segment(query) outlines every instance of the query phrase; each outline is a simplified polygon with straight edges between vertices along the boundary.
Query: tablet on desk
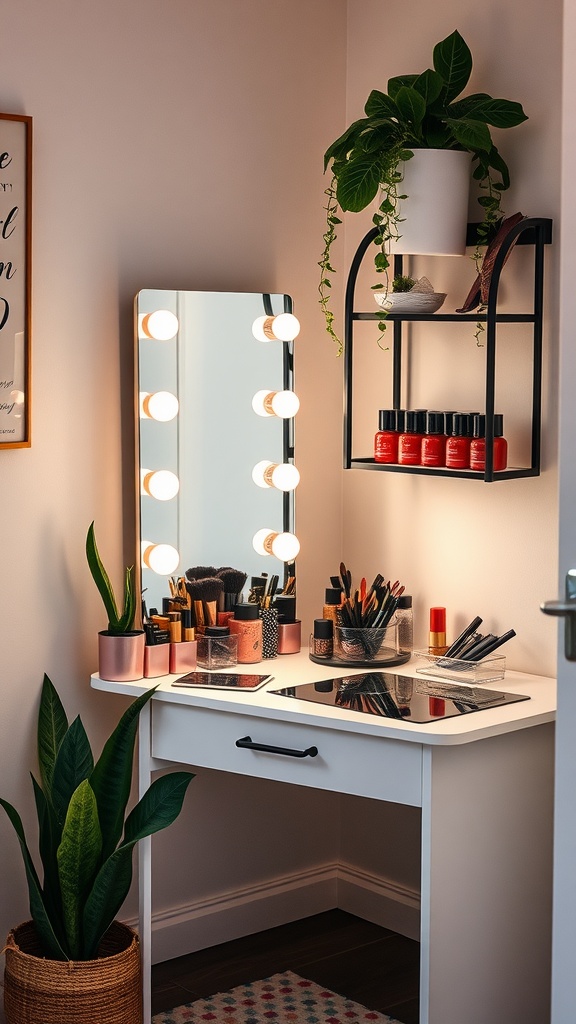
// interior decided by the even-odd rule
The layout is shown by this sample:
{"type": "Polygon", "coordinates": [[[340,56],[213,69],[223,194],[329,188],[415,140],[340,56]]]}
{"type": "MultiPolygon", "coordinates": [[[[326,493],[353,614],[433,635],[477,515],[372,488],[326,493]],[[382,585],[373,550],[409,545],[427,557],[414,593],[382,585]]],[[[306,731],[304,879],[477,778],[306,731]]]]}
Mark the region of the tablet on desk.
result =
{"type": "Polygon", "coordinates": [[[272,675],[231,673],[201,672],[190,672],[172,683],[172,687],[199,688],[253,691],[258,689],[274,678],[272,675]]]}

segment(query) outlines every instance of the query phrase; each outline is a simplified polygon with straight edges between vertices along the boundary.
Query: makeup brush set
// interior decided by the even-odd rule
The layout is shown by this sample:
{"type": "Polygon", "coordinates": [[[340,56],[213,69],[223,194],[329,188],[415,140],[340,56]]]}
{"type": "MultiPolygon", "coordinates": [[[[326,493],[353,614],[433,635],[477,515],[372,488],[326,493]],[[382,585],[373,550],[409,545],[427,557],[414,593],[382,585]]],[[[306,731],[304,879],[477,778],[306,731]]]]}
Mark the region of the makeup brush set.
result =
{"type": "MultiPolygon", "coordinates": [[[[336,646],[345,657],[369,661],[374,659],[380,652],[393,616],[398,606],[398,602],[405,589],[398,580],[392,583],[381,574],[377,574],[369,588],[365,577],[361,579],[359,588],[353,589],[351,571],[341,561],[340,568],[340,575],[331,577],[331,583],[334,588],[340,587],[342,594],[342,601],[336,612],[336,646]]],[[[394,654],[396,646],[394,641],[394,654]]]]}
{"type": "Polygon", "coordinates": [[[195,628],[200,631],[207,626],[216,626],[218,619],[218,612],[231,612],[240,599],[247,577],[246,573],[231,567],[197,566],[187,570],[184,577],[170,581],[172,600],[185,602],[184,606],[192,609],[195,628]]]}

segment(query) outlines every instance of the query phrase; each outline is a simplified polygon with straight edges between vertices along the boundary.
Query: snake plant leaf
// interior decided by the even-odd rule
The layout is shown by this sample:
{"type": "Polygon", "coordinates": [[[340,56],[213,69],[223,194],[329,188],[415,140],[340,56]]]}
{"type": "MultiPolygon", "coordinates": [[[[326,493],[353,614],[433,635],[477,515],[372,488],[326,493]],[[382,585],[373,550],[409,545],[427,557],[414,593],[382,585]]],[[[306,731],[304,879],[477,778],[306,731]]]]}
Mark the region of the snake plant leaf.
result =
{"type": "Polygon", "coordinates": [[[118,622],[119,616],[115,597],[109,577],[100,557],[95,538],[94,523],[93,521],[88,530],[86,541],[86,555],[91,574],[103,600],[110,625],[118,622]]]}
{"type": "Polygon", "coordinates": [[[442,78],[444,82],[442,93],[444,103],[448,104],[462,92],[469,80],[472,69],[472,56],[470,50],[465,41],[458,31],[454,32],[436,45],[433,51],[433,61],[434,69],[442,78]]]}
{"type": "Polygon", "coordinates": [[[39,833],[39,850],[44,874],[43,887],[44,901],[55,931],[57,932],[60,942],[64,942],[64,934],[59,932],[58,923],[60,915],[60,890],[56,855],[61,835],[61,829],[58,825],[52,808],[36,779],[31,773],[37,814],[39,833]]]}
{"type": "Polygon", "coordinates": [[[164,828],[173,822],[180,812],[187,787],[194,776],[188,772],[176,772],[156,779],[128,817],[123,842],[106,860],[99,871],[85,905],[83,916],[84,950],[87,957],[95,955],[99,942],[114,919],[128,892],[132,877],[132,854],[135,844],[140,840],[164,828]]]}
{"type": "Polygon", "coordinates": [[[125,570],[124,593],[124,607],[123,612],[114,626],[114,630],[118,633],[122,633],[129,632],[133,627],[136,605],[135,589],[133,578],[133,567],[130,567],[125,570]]]}
{"type": "Polygon", "coordinates": [[[364,108],[366,115],[370,118],[398,118],[398,110],[394,101],[390,96],[378,90],[372,90],[369,95],[364,108]]]}
{"type": "Polygon", "coordinates": [[[56,759],[52,780],[52,804],[57,821],[61,827],[63,826],[71,797],[79,784],[84,780],[89,777],[93,769],[93,756],[87,735],[79,715],[73,722],[67,731],[60,745],[56,759]]]}
{"type": "Polygon", "coordinates": [[[109,857],[118,844],[122,834],[125,812],[130,793],[134,750],[139,715],[141,710],[150,699],[157,688],[153,687],[131,703],[122,716],[106,743],[90,777],[90,783],[96,797],[98,812],[102,834],[102,856],[104,860],[109,857]]]}
{"type": "Polygon", "coordinates": [[[53,772],[58,750],[68,728],[68,720],[61,701],[49,677],[44,674],[40,700],[37,734],[37,741],[40,775],[46,797],[50,799],[53,772]]]}
{"type": "Polygon", "coordinates": [[[348,161],[339,174],[336,196],[341,209],[345,211],[358,212],[364,209],[370,204],[377,194],[380,182],[380,169],[378,164],[371,156],[348,161]]]}
{"type": "Polygon", "coordinates": [[[69,804],[57,857],[59,879],[62,902],[62,912],[68,947],[72,959],[78,959],[82,953],[82,939],[81,928],[84,904],[100,860],[102,841],[95,796],[86,778],[73,793],[69,804]]]}
{"type": "Polygon", "coordinates": [[[469,119],[456,120],[450,118],[446,118],[446,123],[450,128],[457,142],[467,150],[481,150],[488,153],[492,146],[492,141],[489,129],[485,123],[469,119]]]}
{"type": "Polygon", "coordinates": [[[20,845],[26,873],[29,894],[30,910],[39,937],[46,955],[56,960],[67,960],[68,958],[56,936],[45,905],[41,888],[37,873],[30,855],[21,818],[15,808],[7,801],[0,797],[0,804],[6,812],[16,832],[20,845]]]}

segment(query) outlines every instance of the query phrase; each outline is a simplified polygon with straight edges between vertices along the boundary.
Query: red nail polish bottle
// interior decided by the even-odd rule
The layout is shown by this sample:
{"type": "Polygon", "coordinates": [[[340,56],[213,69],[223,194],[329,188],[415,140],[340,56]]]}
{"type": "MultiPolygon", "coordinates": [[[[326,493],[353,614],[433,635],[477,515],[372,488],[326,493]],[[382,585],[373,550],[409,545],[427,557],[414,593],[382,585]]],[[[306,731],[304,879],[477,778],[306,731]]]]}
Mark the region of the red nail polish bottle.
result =
{"type": "Polygon", "coordinates": [[[426,420],[426,410],[407,410],[405,414],[405,424],[404,431],[399,435],[398,448],[398,463],[404,465],[421,465],[421,450],[426,420]]]}
{"type": "Polygon", "coordinates": [[[445,467],[446,443],[444,413],[435,411],[428,411],[426,415],[426,433],[422,440],[421,449],[421,464],[424,466],[437,467],[445,467]]]}
{"type": "MultiPolygon", "coordinates": [[[[473,435],[470,448],[470,468],[484,473],[485,467],[485,415],[479,414],[474,416],[473,435]]],[[[508,443],[503,436],[503,414],[494,414],[494,431],[493,464],[494,471],[501,471],[507,468],[508,443]]]]}
{"type": "Polygon", "coordinates": [[[374,460],[379,463],[395,464],[398,460],[398,441],[399,435],[397,425],[397,410],[385,410],[379,410],[379,429],[375,436],[374,447],[374,460]]]}
{"type": "Polygon", "coordinates": [[[452,435],[447,437],[446,446],[446,468],[461,469],[470,467],[470,449],[471,439],[469,435],[469,419],[468,414],[458,413],[453,414],[452,429],[452,435]]]}

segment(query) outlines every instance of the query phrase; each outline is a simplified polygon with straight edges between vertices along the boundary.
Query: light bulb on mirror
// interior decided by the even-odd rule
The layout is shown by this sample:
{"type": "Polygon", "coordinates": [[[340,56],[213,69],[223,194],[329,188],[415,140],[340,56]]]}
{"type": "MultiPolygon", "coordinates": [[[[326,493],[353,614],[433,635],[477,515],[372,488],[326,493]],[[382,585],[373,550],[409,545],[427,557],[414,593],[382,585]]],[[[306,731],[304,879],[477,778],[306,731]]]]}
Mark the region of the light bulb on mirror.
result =
{"type": "Polygon", "coordinates": [[[256,532],[253,538],[253,546],[255,551],[261,555],[273,555],[281,561],[286,562],[290,562],[294,560],[298,554],[300,549],[300,543],[295,535],[287,532],[279,533],[273,531],[268,528],[264,528],[256,532]]]}
{"type": "Polygon", "coordinates": [[[156,499],[162,501],[172,500],[179,493],[179,480],[175,473],[168,470],[163,470],[151,471],[144,468],[141,472],[141,494],[147,494],[156,499]]]}
{"type": "Polygon", "coordinates": [[[252,480],[259,486],[263,488],[273,487],[279,490],[286,492],[294,490],[297,486],[300,480],[300,475],[298,470],[293,464],[287,463],[276,464],[267,460],[263,460],[255,465],[252,474],[252,480]]]}
{"type": "Polygon", "coordinates": [[[259,341],[264,343],[276,340],[288,342],[297,337],[300,331],[300,324],[297,318],[291,313],[282,313],[275,316],[260,316],[253,322],[252,329],[253,336],[259,341]]]}
{"type": "Polygon", "coordinates": [[[148,541],[142,541],[142,566],[150,569],[159,575],[171,575],[178,567],[180,560],[179,552],[172,546],[168,544],[155,544],[148,541]]]}
{"type": "Polygon", "coordinates": [[[295,416],[299,409],[300,403],[298,398],[294,392],[288,390],[280,391],[274,391],[260,390],[254,396],[252,400],[252,408],[256,414],[265,417],[274,415],[280,418],[286,419],[295,416]]]}
{"type": "Polygon", "coordinates": [[[149,418],[161,422],[167,422],[172,420],[178,415],[179,409],[179,405],[178,398],[170,392],[164,391],[159,391],[154,393],[141,393],[141,418],[149,418]]]}
{"type": "Polygon", "coordinates": [[[140,336],[148,339],[160,341],[167,341],[173,339],[179,331],[179,322],[177,317],[173,312],[163,309],[159,309],[147,314],[142,315],[140,319],[140,336]]]}

